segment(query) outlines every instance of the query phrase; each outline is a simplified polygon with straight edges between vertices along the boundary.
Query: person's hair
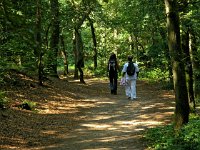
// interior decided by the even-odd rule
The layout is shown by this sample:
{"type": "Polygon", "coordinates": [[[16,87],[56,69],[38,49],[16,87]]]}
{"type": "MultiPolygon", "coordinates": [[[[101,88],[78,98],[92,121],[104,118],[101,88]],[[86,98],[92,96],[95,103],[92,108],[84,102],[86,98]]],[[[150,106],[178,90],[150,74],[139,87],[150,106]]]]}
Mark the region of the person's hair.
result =
{"type": "Polygon", "coordinates": [[[116,55],[117,54],[113,53],[110,55],[110,59],[108,60],[114,60],[112,59],[116,60],[116,55]]]}
{"type": "Polygon", "coordinates": [[[132,61],[133,57],[132,56],[128,56],[128,61],[132,61]]]}

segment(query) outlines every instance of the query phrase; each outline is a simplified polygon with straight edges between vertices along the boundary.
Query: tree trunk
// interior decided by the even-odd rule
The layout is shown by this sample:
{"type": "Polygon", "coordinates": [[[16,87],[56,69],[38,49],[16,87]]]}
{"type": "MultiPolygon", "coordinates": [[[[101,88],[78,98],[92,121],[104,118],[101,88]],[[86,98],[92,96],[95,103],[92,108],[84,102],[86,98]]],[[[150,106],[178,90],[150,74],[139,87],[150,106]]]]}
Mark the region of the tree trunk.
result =
{"type": "Polygon", "coordinates": [[[88,19],[90,24],[92,36],[93,42],[94,48],[93,46],[94,50],[94,57],[93,55],[94,61],[94,71],[97,67],[97,44],[95,32],[95,27],[94,29],[92,18],[91,20],[88,16],[88,19]]]}
{"type": "Polygon", "coordinates": [[[84,66],[84,57],[83,48],[83,44],[81,34],[82,33],[78,30],[80,29],[75,29],[75,42],[76,46],[75,44],[76,47],[77,61],[76,65],[78,70],[79,70],[80,76],[80,81],[81,83],[85,83],[84,78],[83,70],[82,69],[84,66]]]}
{"type": "Polygon", "coordinates": [[[61,52],[62,52],[63,57],[64,61],[64,75],[67,75],[69,73],[68,68],[68,62],[67,53],[65,49],[65,44],[63,35],[60,36],[60,37],[62,48],[61,52]]]}
{"type": "Polygon", "coordinates": [[[81,31],[78,30],[81,30],[81,27],[85,20],[86,19],[87,19],[91,11],[91,8],[88,8],[88,9],[84,11],[81,17],[80,16],[74,20],[76,20],[76,22],[74,27],[75,33],[75,38],[73,42],[74,42],[74,46],[75,50],[74,48],[75,58],[75,73],[74,77],[76,77],[76,73],[77,69],[79,70],[80,74],[80,81],[81,83],[85,83],[84,78],[83,70],[82,69],[84,66],[84,58],[83,47],[83,43],[81,35],[81,31]]]}
{"type": "MultiPolygon", "coordinates": [[[[169,76],[168,76],[170,84],[173,84],[173,75],[172,68],[172,64],[170,56],[169,48],[168,47],[167,42],[164,43],[164,48],[165,56],[167,60],[167,67],[169,74],[169,76]]],[[[167,29],[161,28],[160,28],[159,32],[160,30],[160,34],[161,36],[163,41],[165,41],[165,40],[167,36],[165,30],[167,29]]]]}
{"type": "Polygon", "coordinates": [[[41,0],[37,0],[36,3],[37,8],[36,13],[36,47],[35,54],[36,54],[38,59],[37,62],[38,60],[37,66],[38,64],[38,77],[39,85],[43,85],[43,75],[44,77],[43,72],[42,57],[43,56],[42,49],[42,45],[41,47],[42,42],[41,35],[41,0]]]}
{"type": "Polygon", "coordinates": [[[58,52],[59,36],[60,31],[59,28],[59,9],[58,0],[52,0],[50,1],[51,5],[52,22],[52,31],[50,45],[50,49],[48,61],[48,69],[51,76],[58,77],[57,70],[57,58],[58,52]]]}
{"type": "Polygon", "coordinates": [[[77,62],[78,56],[76,48],[76,39],[73,39],[73,48],[74,56],[75,58],[74,59],[75,63],[74,61],[75,66],[74,71],[74,79],[78,79],[79,77],[78,78],[78,73],[77,64],[76,66],[77,62]]]}
{"type": "Polygon", "coordinates": [[[194,96],[193,83],[194,85],[193,80],[193,71],[191,59],[191,56],[189,46],[190,48],[189,41],[189,31],[187,28],[187,33],[186,31],[184,35],[183,33],[182,39],[183,43],[182,41],[182,47],[184,51],[186,58],[186,65],[187,63],[186,67],[187,81],[188,79],[187,83],[188,87],[188,96],[190,104],[191,107],[193,105],[192,111],[193,110],[195,109],[195,105],[192,104],[195,104],[194,100],[194,96]]]}
{"type": "Polygon", "coordinates": [[[173,76],[175,95],[176,106],[175,111],[175,129],[180,129],[180,127],[184,124],[188,123],[189,119],[189,107],[187,89],[186,85],[185,72],[184,63],[182,57],[183,59],[183,53],[181,49],[180,34],[180,29],[179,25],[180,25],[178,12],[177,11],[177,1],[175,0],[164,0],[165,4],[166,11],[167,17],[168,38],[168,46],[169,48],[172,61],[173,76]]]}
{"type": "Polygon", "coordinates": [[[192,64],[194,75],[194,95],[195,99],[198,99],[200,96],[200,72],[199,74],[200,66],[200,61],[197,54],[198,52],[197,53],[196,40],[195,33],[193,33],[190,29],[190,51],[192,64]]]}

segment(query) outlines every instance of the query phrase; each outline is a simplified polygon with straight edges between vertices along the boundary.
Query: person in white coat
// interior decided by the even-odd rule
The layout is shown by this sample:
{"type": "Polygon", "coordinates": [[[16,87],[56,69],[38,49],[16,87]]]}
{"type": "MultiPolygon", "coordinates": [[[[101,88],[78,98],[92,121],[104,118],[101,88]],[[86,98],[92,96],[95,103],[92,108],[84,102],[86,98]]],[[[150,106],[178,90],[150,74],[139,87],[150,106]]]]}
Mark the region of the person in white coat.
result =
{"type": "Polygon", "coordinates": [[[138,77],[139,72],[139,68],[137,64],[132,62],[133,57],[132,56],[128,56],[128,62],[124,64],[122,71],[122,75],[125,79],[127,83],[125,87],[125,92],[128,99],[135,100],[137,98],[136,93],[136,81],[138,77]],[[128,75],[127,70],[129,63],[133,63],[133,67],[135,67],[134,70],[134,74],[132,75],[128,75]]]}

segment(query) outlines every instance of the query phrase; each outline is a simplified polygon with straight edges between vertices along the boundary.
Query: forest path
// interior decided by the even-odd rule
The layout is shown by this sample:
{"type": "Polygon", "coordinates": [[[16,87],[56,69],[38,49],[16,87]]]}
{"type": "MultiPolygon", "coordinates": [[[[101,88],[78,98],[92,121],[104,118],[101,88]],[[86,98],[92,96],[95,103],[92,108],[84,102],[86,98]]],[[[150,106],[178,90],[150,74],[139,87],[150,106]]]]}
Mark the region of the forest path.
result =
{"type": "Polygon", "coordinates": [[[11,149],[30,150],[146,150],[145,144],[141,138],[145,129],[166,124],[171,122],[171,118],[174,111],[174,95],[172,91],[161,90],[158,85],[149,84],[144,81],[137,81],[137,93],[138,99],[133,101],[126,98],[125,94],[124,87],[118,85],[118,95],[111,95],[109,89],[108,80],[103,80],[96,78],[93,79],[86,79],[86,84],[81,84],[77,81],[71,80],[67,81],[63,80],[53,79],[50,86],[44,87],[39,87],[19,89],[16,91],[13,90],[10,96],[15,100],[30,99],[37,101],[38,113],[33,113],[26,111],[15,109],[10,109],[1,116],[3,120],[0,125],[4,128],[0,129],[1,140],[0,147],[3,150],[11,149]]]}
{"type": "MultiPolygon", "coordinates": [[[[118,95],[113,95],[109,94],[108,81],[90,80],[86,81],[88,84],[88,92],[84,93],[84,101],[88,102],[93,103],[93,107],[85,110],[83,114],[79,115],[81,119],[77,125],[70,131],[72,132],[67,133],[65,139],[61,145],[54,145],[56,146],[49,149],[56,150],[63,150],[67,149],[72,150],[142,150],[146,149],[145,144],[141,139],[143,131],[148,128],[154,127],[159,125],[163,125],[171,121],[171,116],[173,113],[173,100],[174,96],[173,96],[172,92],[161,90],[157,87],[149,85],[142,81],[138,81],[137,86],[137,93],[138,99],[133,101],[126,98],[125,94],[124,87],[118,85],[118,95]],[[89,89],[93,89],[92,93],[89,89]]],[[[49,150],[47,147],[44,149],[49,150]]]]}

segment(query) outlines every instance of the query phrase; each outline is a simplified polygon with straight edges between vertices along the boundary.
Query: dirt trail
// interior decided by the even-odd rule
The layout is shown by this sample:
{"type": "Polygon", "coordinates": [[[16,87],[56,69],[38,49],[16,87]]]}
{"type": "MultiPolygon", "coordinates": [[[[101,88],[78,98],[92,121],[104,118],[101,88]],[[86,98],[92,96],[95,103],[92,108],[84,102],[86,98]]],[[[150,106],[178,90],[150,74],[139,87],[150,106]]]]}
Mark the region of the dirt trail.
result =
{"type": "Polygon", "coordinates": [[[118,95],[110,95],[107,82],[94,82],[89,85],[91,89],[98,90],[96,91],[103,89],[104,94],[85,93],[85,97],[83,101],[93,102],[94,105],[93,108],[88,109],[80,116],[79,124],[73,128],[71,132],[66,134],[63,141],[60,145],[50,146],[51,148],[43,147],[48,150],[48,149],[63,150],[67,149],[72,150],[124,150],[145,150],[145,145],[142,141],[141,137],[144,130],[148,128],[168,123],[171,119],[171,115],[173,112],[173,97],[172,93],[165,91],[161,91],[155,87],[151,87],[143,82],[138,82],[137,86],[138,92],[138,99],[134,101],[129,100],[125,98],[124,92],[124,88],[119,86],[118,95]],[[104,92],[106,88],[108,91],[104,92]]]}
{"type": "MultiPolygon", "coordinates": [[[[138,99],[134,101],[129,100],[125,96],[123,87],[118,86],[118,95],[113,95],[109,94],[108,81],[101,80],[88,79],[85,86],[77,83],[78,82],[69,82],[70,86],[64,88],[61,86],[61,82],[56,84],[53,90],[58,95],[63,98],[67,95],[71,94],[74,99],[77,99],[77,103],[72,105],[71,106],[70,114],[66,112],[68,108],[61,108],[59,103],[56,106],[58,108],[51,112],[51,114],[58,114],[60,117],[54,120],[58,122],[59,126],[50,129],[46,127],[46,132],[50,136],[48,140],[43,137],[44,142],[38,146],[34,140],[35,144],[29,144],[28,146],[18,147],[23,150],[76,150],[145,150],[146,148],[141,138],[145,129],[169,123],[174,110],[174,96],[172,91],[161,90],[155,85],[150,85],[142,81],[137,81],[137,93],[138,99]],[[70,119],[65,122],[63,118],[70,119]],[[73,88],[69,88],[73,86],[73,88]]],[[[61,102],[66,104],[66,99],[61,102]]],[[[41,133],[44,129],[40,129],[41,133]]],[[[47,111],[45,108],[43,111],[47,111]]]]}

